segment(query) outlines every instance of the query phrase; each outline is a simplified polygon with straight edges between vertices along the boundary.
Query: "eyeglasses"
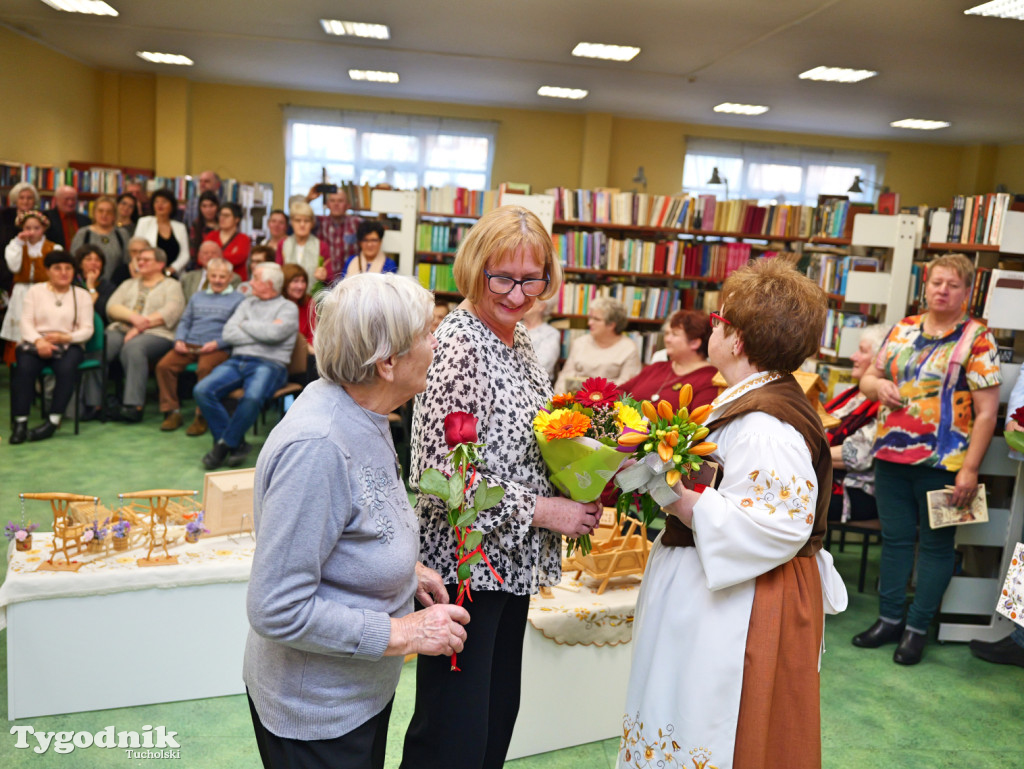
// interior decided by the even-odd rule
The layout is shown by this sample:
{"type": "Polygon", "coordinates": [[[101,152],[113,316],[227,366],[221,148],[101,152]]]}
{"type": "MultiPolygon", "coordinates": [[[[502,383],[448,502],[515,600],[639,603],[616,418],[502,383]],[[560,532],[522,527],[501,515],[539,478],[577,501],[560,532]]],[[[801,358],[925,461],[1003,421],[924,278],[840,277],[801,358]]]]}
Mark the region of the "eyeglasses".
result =
{"type": "Polygon", "coordinates": [[[714,328],[718,326],[723,323],[730,326],[733,325],[729,320],[719,314],[714,312],[709,312],[711,326],[714,328]]]}
{"type": "Polygon", "coordinates": [[[530,297],[536,297],[543,293],[549,284],[549,278],[537,279],[526,279],[518,280],[506,276],[492,275],[484,269],[484,273],[488,280],[488,287],[491,292],[500,295],[506,295],[512,292],[517,285],[521,287],[523,294],[530,297]]]}

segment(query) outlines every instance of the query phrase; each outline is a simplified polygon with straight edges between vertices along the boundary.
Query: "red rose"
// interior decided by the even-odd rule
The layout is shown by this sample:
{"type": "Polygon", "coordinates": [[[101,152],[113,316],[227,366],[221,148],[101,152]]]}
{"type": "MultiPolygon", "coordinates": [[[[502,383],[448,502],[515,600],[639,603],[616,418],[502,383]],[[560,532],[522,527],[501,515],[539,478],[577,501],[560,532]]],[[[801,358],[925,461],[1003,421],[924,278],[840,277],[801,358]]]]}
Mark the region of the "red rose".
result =
{"type": "Polygon", "coordinates": [[[1010,418],[1015,421],[1020,425],[1024,426],[1024,406],[1022,406],[1013,413],[1010,418]]]}
{"type": "Polygon", "coordinates": [[[476,427],[478,420],[474,415],[464,412],[452,412],[445,417],[444,424],[445,439],[449,450],[462,443],[474,443],[478,442],[476,427]]]}

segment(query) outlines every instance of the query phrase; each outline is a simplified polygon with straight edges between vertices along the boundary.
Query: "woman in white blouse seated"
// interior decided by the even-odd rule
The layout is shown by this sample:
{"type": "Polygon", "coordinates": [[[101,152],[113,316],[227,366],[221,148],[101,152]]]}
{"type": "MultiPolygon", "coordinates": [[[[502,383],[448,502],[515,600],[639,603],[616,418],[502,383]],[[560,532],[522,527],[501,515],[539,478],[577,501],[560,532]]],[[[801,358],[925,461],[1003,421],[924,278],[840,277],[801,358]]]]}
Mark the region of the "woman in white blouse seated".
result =
{"type": "Polygon", "coordinates": [[[21,340],[16,350],[16,364],[12,376],[12,401],[15,424],[9,443],[15,444],[46,439],[53,435],[72,396],[77,367],[84,357],[83,343],[93,336],[93,306],[89,293],[84,289],[72,285],[75,273],[72,255],[62,250],[53,250],[44,259],[49,280],[32,285],[25,294],[21,319],[21,340]],[[38,376],[46,366],[54,371],[56,383],[50,408],[49,420],[29,431],[27,423],[38,376]]]}
{"type": "Polygon", "coordinates": [[[641,362],[635,343],[623,334],[629,319],[625,307],[615,299],[600,297],[591,302],[588,317],[589,333],[573,342],[569,355],[554,386],[555,393],[578,390],[584,380],[593,377],[602,377],[620,385],[641,372],[641,362]]]}
{"type": "Polygon", "coordinates": [[[705,423],[717,448],[709,458],[720,465],[721,481],[714,487],[675,485],[680,498],[666,507],[667,524],[651,552],[636,605],[632,662],[621,744],[620,766],[678,766],[707,763],[723,767],[820,767],[819,665],[825,613],[844,610],[847,594],[827,552],[821,549],[830,494],[831,462],[829,446],[818,415],[790,373],[817,351],[827,312],[827,298],[820,288],[780,259],[760,259],[730,275],[722,287],[722,309],[713,315],[708,357],[729,385],[714,401],[705,423]]]}

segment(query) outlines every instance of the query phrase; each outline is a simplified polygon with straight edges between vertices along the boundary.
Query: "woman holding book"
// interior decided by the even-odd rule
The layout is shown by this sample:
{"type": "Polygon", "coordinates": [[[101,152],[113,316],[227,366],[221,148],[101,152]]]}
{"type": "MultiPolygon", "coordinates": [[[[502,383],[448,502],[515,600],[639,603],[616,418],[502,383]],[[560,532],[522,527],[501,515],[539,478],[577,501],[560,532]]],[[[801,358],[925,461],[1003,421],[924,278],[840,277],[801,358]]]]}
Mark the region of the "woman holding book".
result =
{"type": "Polygon", "coordinates": [[[606,297],[600,297],[591,301],[587,321],[589,332],[572,343],[569,355],[556,381],[554,389],[556,393],[578,390],[584,380],[593,377],[601,377],[620,385],[640,373],[641,363],[635,342],[624,334],[628,321],[626,309],[619,301],[606,297]]]}
{"type": "Polygon", "coordinates": [[[966,506],[973,500],[978,484],[978,470],[994,432],[999,402],[1000,369],[995,340],[985,325],[964,313],[974,276],[974,264],[962,253],[941,256],[930,263],[925,287],[926,313],[905,318],[893,327],[871,367],[860,380],[861,392],[882,405],[874,448],[876,493],[882,532],[879,618],[872,626],[852,639],[855,646],[873,648],[899,641],[893,660],[899,664],[914,665],[922,659],[927,631],[953,573],[955,527],[931,528],[928,520],[926,492],[951,488],[953,505],[966,506]],[[917,588],[908,611],[905,606],[907,584],[914,566],[917,545],[917,588]]]}
{"type": "Polygon", "coordinates": [[[711,403],[718,394],[718,388],[711,382],[717,371],[707,360],[708,344],[712,331],[709,316],[701,311],[683,309],[674,313],[665,325],[664,346],[669,360],[649,364],[636,376],[621,384],[622,390],[638,400],[649,400],[656,403],[660,400],[668,400],[674,408],[678,407],[679,392],[685,384],[690,384],[693,392],[690,409],[711,403]]]}

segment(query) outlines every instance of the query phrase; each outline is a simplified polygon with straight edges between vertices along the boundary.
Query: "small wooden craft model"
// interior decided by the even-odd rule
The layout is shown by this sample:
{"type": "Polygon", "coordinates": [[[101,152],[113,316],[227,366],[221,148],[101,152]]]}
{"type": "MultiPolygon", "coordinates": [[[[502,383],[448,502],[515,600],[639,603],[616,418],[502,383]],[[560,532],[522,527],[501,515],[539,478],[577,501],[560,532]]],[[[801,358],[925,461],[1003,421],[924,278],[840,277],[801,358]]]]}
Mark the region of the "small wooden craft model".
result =
{"type": "Polygon", "coordinates": [[[175,565],[178,557],[170,555],[167,548],[179,535],[169,533],[169,524],[183,524],[195,517],[201,509],[195,499],[196,490],[155,489],[119,494],[120,506],[115,515],[115,520],[126,520],[130,522],[129,532],[135,531],[141,534],[148,548],[146,557],[138,559],[138,566],[175,565]],[[155,548],[163,548],[163,556],[152,557],[155,548]],[[134,500],[126,505],[124,500],[134,500]]]}
{"type": "Polygon", "coordinates": [[[634,574],[642,575],[646,566],[650,548],[645,524],[629,515],[623,520],[629,524],[625,534],[621,533],[623,522],[615,522],[615,509],[605,508],[599,527],[592,535],[592,551],[586,556],[575,554],[563,563],[563,570],[577,570],[575,578],[579,579],[583,572],[601,581],[596,594],[603,594],[611,579],[634,574]]]}
{"type": "Polygon", "coordinates": [[[26,499],[50,502],[53,515],[53,535],[52,550],[49,559],[40,564],[37,570],[66,571],[77,571],[84,563],[70,560],[72,555],[78,555],[85,551],[87,545],[82,539],[88,524],[78,521],[72,514],[70,509],[71,503],[90,503],[95,507],[100,500],[96,497],[60,492],[46,492],[44,493],[23,493],[19,495],[23,507],[26,499]],[[65,559],[63,563],[56,560],[57,552],[63,553],[65,559]]]}

